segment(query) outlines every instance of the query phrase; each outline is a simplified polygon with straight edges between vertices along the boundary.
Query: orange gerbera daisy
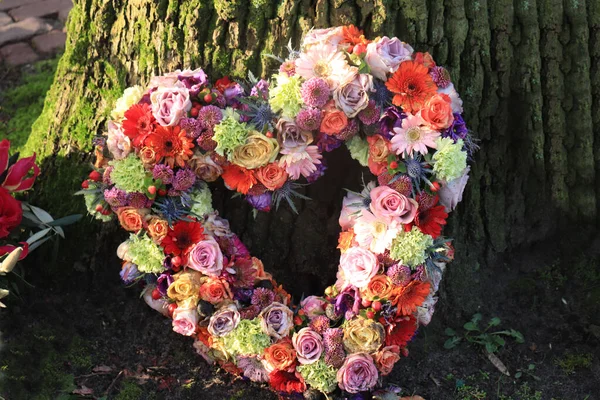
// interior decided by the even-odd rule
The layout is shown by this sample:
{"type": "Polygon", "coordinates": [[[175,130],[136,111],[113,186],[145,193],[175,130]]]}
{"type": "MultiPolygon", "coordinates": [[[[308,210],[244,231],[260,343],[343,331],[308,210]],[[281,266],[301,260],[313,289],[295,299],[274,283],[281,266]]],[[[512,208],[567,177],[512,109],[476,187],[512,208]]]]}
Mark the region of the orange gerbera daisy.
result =
{"type": "Polygon", "coordinates": [[[348,43],[354,46],[358,44],[367,44],[370,42],[365,37],[362,30],[353,25],[347,25],[342,28],[343,39],[342,43],[348,43]]]}
{"type": "Polygon", "coordinates": [[[186,136],[186,132],[178,126],[174,127],[170,127],[158,126],[152,134],[145,140],[145,145],[151,148],[155,153],[157,162],[164,158],[164,162],[172,168],[176,164],[181,167],[185,167],[185,163],[193,155],[193,151],[191,150],[194,146],[192,139],[186,136]]]}
{"type": "Polygon", "coordinates": [[[226,186],[231,190],[235,190],[243,194],[247,194],[250,189],[257,181],[253,173],[253,172],[235,164],[230,164],[229,166],[225,167],[222,176],[226,186]]]}
{"type": "Polygon", "coordinates": [[[416,311],[417,307],[423,304],[430,291],[430,284],[427,282],[415,281],[410,282],[409,284],[403,287],[397,287],[392,294],[390,299],[394,305],[396,305],[398,309],[398,315],[410,315],[416,311]]]}
{"type": "Polygon", "coordinates": [[[412,315],[408,320],[402,321],[396,323],[392,330],[390,330],[386,336],[385,341],[386,346],[391,346],[395,345],[401,348],[405,347],[415,334],[417,327],[416,319],[412,315]]]}
{"type": "Polygon", "coordinates": [[[414,61],[406,61],[401,63],[398,69],[386,83],[386,87],[395,94],[393,101],[394,105],[402,107],[405,112],[416,114],[423,106],[426,101],[436,93],[437,87],[430,75],[427,67],[414,61]]]}

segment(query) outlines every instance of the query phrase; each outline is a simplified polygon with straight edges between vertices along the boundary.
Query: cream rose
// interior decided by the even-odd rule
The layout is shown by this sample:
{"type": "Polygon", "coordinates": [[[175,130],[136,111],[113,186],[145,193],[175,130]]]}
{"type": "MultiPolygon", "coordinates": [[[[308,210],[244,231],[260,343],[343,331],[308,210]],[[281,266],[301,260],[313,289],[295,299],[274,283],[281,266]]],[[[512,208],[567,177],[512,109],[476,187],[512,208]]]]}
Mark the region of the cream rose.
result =
{"type": "Polygon", "coordinates": [[[271,139],[256,131],[251,131],[246,139],[246,143],[235,148],[231,155],[229,160],[233,163],[248,169],[253,169],[258,168],[274,160],[279,151],[279,145],[275,139],[271,139]]]}
{"type": "Polygon", "coordinates": [[[125,90],[121,98],[116,101],[115,108],[111,111],[111,116],[114,120],[118,121],[122,120],[126,111],[132,106],[140,101],[144,94],[144,90],[141,86],[137,85],[136,86],[130,87],[125,90]]]}
{"type": "Polygon", "coordinates": [[[384,329],[382,325],[374,320],[358,317],[349,321],[344,327],[344,334],[343,343],[345,349],[348,354],[359,353],[374,353],[382,346],[385,335],[384,329]]]}
{"type": "Polygon", "coordinates": [[[342,254],[340,261],[340,270],[343,275],[344,281],[359,288],[362,288],[368,285],[371,278],[377,274],[379,267],[377,259],[373,253],[365,249],[358,247],[352,247],[342,254]]]}

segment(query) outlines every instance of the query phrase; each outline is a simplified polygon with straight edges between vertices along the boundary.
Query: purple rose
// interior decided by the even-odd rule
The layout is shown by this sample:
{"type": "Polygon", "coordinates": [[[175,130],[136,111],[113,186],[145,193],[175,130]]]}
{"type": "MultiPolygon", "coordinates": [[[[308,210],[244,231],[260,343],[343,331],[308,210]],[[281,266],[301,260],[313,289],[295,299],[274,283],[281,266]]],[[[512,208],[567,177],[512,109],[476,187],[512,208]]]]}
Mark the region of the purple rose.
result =
{"type": "Polygon", "coordinates": [[[178,80],[182,82],[189,91],[190,95],[194,97],[201,91],[208,81],[208,78],[205,72],[200,68],[193,71],[189,70],[182,71],[177,75],[178,80]]]}
{"type": "Polygon", "coordinates": [[[307,296],[301,303],[302,308],[304,311],[306,316],[311,320],[317,316],[325,314],[325,307],[329,304],[326,300],[321,297],[313,296],[307,296]]]}
{"type": "Polygon", "coordinates": [[[368,354],[362,353],[357,353],[347,357],[342,366],[337,373],[337,380],[340,388],[350,393],[357,393],[367,391],[376,385],[378,377],[378,372],[372,357],[368,354]]]}
{"type": "Polygon", "coordinates": [[[163,126],[173,126],[177,125],[180,119],[185,116],[192,106],[189,96],[189,91],[183,84],[178,82],[174,87],[161,87],[151,94],[152,111],[153,115],[159,124],[163,126]]]}
{"type": "Polygon", "coordinates": [[[219,337],[224,336],[236,328],[240,321],[240,314],[234,304],[230,304],[221,308],[211,316],[208,327],[208,330],[211,335],[219,337]]]}
{"type": "Polygon", "coordinates": [[[385,36],[375,42],[372,42],[367,45],[365,60],[369,66],[372,75],[384,81],[387,81],[387,73],[391,73],[395,72],[401,62],[411,59],[414,50],[411,46],[401,41],[395,37],[391,39],[385,36]]]}
{"type": "Polygon", "coordinates": [[[218,244],[213,237],[209,237],[193,246],[189,254],[188,267],[209,276],[219,276],[223,268],[223,255],[218,244]]]}
{"type": "Polygon", "coordinates": [[[372,76],[368,74],[355,74],[349,79],[339,85],[334,91],[333,96],[336,106],[340,109],[350,118],[355,117],[359,112],[367,107],[369,103],[369,93],[373,91],[373,83],[372,76]]]}
{"type": "Polygon", "coordinates": [[[244,91],[242,87],[237,83],[236,83],[232,85],[225,89],[224,94],[227,104],[227,105],[231,105],[237,103],[237,97],[241,95],[244,91]]]}
{"type": "Polygon", "coordinates": [[[278,120],[276,125],[277,137],[277,141],[282,149],[303,151],[313,140],[313,136],[311,132],[301,130],[293,120],[282,118],[278,120]]]}
{"type": "Polygon", "coordinates": [[[293,313],[290,308],[278,302],[274,302],[263,309],[259,315],[263,332],[278,340],[288,335],[293,326],[293,313]]]}
{"type": "Polygon", "coordinates": [[[445,206],[447,212],[454,210],[457,205],[462,199],[463,193],[469,178],[470,166],[467,166],[462,175],[454,180],[448,182],[442,186],[438,193],[439,195],[439,201],[441,205],[445,206]]]}
{"type": "Polygon", "coordinates": [[[293,346],[296,351],[298,360],[302,364],[311,364],[318,361],[323,351],[323,339],[318,333],[310,328],[306,327],[301,329],[293,335],[292,342],[293,346]]]}

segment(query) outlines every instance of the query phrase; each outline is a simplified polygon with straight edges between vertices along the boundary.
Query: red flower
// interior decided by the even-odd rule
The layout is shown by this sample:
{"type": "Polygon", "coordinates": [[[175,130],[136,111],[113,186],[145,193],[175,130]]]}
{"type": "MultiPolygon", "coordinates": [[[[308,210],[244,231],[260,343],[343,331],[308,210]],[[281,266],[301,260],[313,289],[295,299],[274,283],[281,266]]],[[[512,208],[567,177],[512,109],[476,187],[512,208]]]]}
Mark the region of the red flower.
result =
{"type": "Polygon", "coordinates": [[[306,389],[306,385],[304,380],[298,372],[292,373],[279,370],[273,370],[269,375],[270,385],[275,391],[287,393],[303,393],[306,389]]]}
{"type": "Polygon", "coordinates": [[[442,230],[442,226],[446,224],[448,215],[445,211],[445,207],[441,205],[438,205],[423,211],[418,210],[413,223],[424,233],[432,236],[434,239],[440,236],[442,230]]]}
{"type": "Polygon", "coordinates": [[[22,220],[22,210],[21,203],[13,197],[11,195],[8,190],[0,186],[0,238],[7,237],[12,230],[18,226],[19,226],[22,220]]]}
{"type": "Polygon", "coordinates": [[[398,309],[397,314],[400,315],[410,315],[415,312],[418,306],[422,305],[429,294],[430,290],[430,283],[413,280],[407,286],[399,286],[395,288],[390,298],[392,304],[396,305],[398,309]]]}
{"type": "Polygon", "coordinates": [[[10,253],[18,247],[21,247],[23,250],[19,258],[19,261],[22,260],[27,257],[29,250],[29,244],[26,242],[19,242],[19,246],[10,245],[0,246],[0,257],[10,253]]]}
{"type": "Polygon", "coordinates": [[[388,333],[386,336],[385,341],[386,346],[396,345],[402,348],[408,344],[415,334],[417,327],[416,319],[412,315],[408,320],[404,320],[397,323],[395,325],[388,333]]]}
{"type": "Polygon", "coordinates": [[[191,138],[188,138],[185,131],[178,126],[174,127],[168,127],[158,126],[154,132],[147,137],[144,144],[155,151],[157,163],[164,158],[164,162],[172,168],[176,164],[181,167],[185,167],[185,161],[189,160],[193,153],[192,149],[194,145],[191,138]]]}
{"type": "Polygon", "coordinates": [[[204,229],[200,223],[194,221],[190,222],[184,221],[178,221],[169,231],[166,237],[162,240],[161,245],[164,249],[164,253],[176,256],[182,256],[186,257],[189,251],[193,245],[201,241],[204,237],[203,233],[204,229]]]}
{"type": "Polygon", "coordinates": [[[231,81],[229,77],[226,76],[216,81],[214,87],[218,90],[223,93],[226,89],[236,84],[234,83],[236,82],[231,81]]]}
{"type": "Polygon", "coordinates": [[[222,176],[226,186],[231,190],[235,190],[243,194],[247,194],[250,189],[253,185],[257,183],[257,180],[252,171],[250,171],[244,168],[234,164],[230,164],[229,166],[225,167],[222,176]]]}
{"type": "Polygon", "coordinates": [[[360,44],[365,45],[370,42],[365,37],[362,30],[353,25],[347,25],[342,28],[343,37],[342,44],[348,43],[353,47],[360,44]]]}
{"type": "Polygon", "coordinates": [[[9,167],[10,157],[9,155],[10,145],[9,139],[5,139],[0,142],[0,185],[10,192],[18,192],[25,191],[31,188],[40,171],[39,167],[35,163],[36,155],[29,157],[20,159],[10,166],[9,167]],[[29,176],[31,171],[33,176],[29,176]]]}
{"type": "Polygon", "coordinates": [[[416,52],[414,56],[414,60],[415,62],[423,65],[428,68],[432,68],[436,66],[436,64],[429,52],[422,53],[424,52],[416,52]]]}
{"type": "Polygon", "coordinates": [[[402,107],[405,112],[416,114],[423,106],[426,101],[436,93],[437,88],[433,80],[430,75],[427,67],[414,61],[406,61],[401,63],[398,69],[386,83],[386,87],[395,94],[393,101],[394,105],[402,107]]]}
{"type": "Polygon", "coordinates": [[[124,113],[125,120],[124,118],[122,125],[123,131],[132,141],[134,147],[138,148],[142,146],[145,140],[153,131],[155,124],[155,119],[152,114],[151,107],[147,104],[143,103],[134,105],[124,113]]]}

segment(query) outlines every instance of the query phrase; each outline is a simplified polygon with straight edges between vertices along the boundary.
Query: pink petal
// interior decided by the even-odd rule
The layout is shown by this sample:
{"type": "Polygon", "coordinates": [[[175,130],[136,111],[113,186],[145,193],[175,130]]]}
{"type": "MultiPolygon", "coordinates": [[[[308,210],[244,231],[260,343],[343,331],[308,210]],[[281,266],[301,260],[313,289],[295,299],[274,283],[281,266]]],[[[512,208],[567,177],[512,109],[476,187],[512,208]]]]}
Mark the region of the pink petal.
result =
{"type": "Polygon", "coordinates": [[[2,174],[6,169],[8,165],[9,157],[10,141],[9,143],[8,139],[3,139],[5,140],[0,141],[0,174],[2,174]]]}
{"type": "Polygon", "coordinates": [[[31,188],[40,171],[39,167],[35,163],[36,154],[33,155],[33,156],[19,160],[9,168],[8,173],[3,185],[6,189],[12,192],[18,192],[27,190],[31,188]],[[28,174],[32,168],[35,174],[32,177],[24,179],[28,174]]]}

